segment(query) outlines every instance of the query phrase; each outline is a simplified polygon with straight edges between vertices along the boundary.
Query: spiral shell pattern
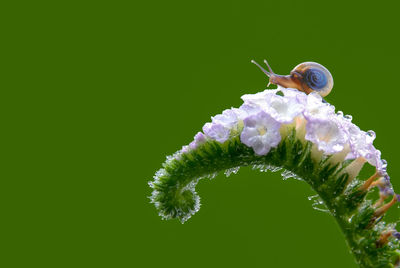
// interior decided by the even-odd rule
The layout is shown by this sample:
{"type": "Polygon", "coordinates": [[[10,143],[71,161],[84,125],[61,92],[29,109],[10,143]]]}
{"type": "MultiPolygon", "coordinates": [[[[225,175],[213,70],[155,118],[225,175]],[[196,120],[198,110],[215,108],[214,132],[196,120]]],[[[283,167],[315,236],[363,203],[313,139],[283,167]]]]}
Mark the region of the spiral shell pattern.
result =
{"type": "Polygon", "coordinates": [[[301,74],[303,81],[303,85],[311,90],[316,92],[323,97],[329,94],[333,87],[333,78],[330,72],[325,67],[320,64],[313,62],[305,62],[296,66],[293,70],[301,74]]]}
{"type": "Polygon", "coordinates": [[[312,68],[309,69],[308,68],[304,74],[304,82],[311,88],[316,91],[319,91],[325,87],[328,81],[326,76],[325,73],[318,69],[312,68]]]}

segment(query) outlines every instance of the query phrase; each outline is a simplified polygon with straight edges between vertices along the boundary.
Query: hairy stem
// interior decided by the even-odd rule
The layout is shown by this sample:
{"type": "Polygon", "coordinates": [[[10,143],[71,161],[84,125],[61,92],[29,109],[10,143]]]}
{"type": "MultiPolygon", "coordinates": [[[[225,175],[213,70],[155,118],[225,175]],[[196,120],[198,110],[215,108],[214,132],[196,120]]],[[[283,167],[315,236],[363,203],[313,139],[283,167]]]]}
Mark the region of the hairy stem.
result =
{"type": "Polygon", "coordinates": [[[157,172],[155,180],[149,184],[154,189],[151,199],[164,219],[177,218],[184,222],[199,209],[200,199],[195,191],[195,187],[199,179],[212,175],[217,172],[242,166],[253,165],[263,170],[268,169],[273,170],[280,168],[287,170],[308,183],[319,196],[336,220],[339,225],[356,260],[360,267],[397,267],[399,259],[398,243],[394,241],[387,243],[382,243],[382,235],[390,229],[375,213],[376,209],[372,205],[372,201],[365,198],[370,190],[360,187],[363,183],[356,178],[360,169],[355,161],[345,161],[340,157],[328,157],[318,153],[310,142],[305,141],[294,128],[289,128],[283,131],[282,140],[279,145],[264,156],[257,156],[252,149],[241,143],[238,135],[234,136],[223,144],[209,140],[195,149],[184,153],[180,152],[167,159],[162,169],[157,172]]]}

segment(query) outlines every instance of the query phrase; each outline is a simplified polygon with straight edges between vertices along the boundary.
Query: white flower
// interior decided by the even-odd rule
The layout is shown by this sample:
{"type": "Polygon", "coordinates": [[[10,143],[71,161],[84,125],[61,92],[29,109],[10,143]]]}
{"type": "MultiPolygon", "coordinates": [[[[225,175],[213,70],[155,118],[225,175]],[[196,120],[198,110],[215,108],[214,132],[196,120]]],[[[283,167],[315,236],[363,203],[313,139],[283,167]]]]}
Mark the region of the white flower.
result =
{"type": "Polygon", "coordinates": [[[251,115],[256,114],[261,111],[262,111],[261,107],[257,105],[246,103],[242,105],[241,105],[239,109],[240,110],[246,115],[243,119],[248,116],[251,115]]]}
{"type": "Polygon", "coordinates": [[[303,112],[304,108],[304,103],[299,101],[298,97],[306,95],[298,90],[290,89],[285,89],[280,87],[276,90],[266,90],[263,92],[255,94],[250,94],[242,96],[243,101],[244,100],[246,107],[251,107],[254,109],[258,109],[262,110],[268,114],[272,117],[278,122],[287,124],[292,122],[294,118],[303,112]],[[280,92],[281,90],[284,96],[278,95],[277,92],[280,92]]]}
{"type": "Polygon", "coordinates": [[[305,139],[310,141],[318,146],[318,149],[322,151],[327,154],[333,154],[342,151],[344,147],[348,142],[348,136],[346,132],[341,128],[338,122],[335,117],[331,116],[332,117],[320,118],[315,118],[306,122],[306,132],[305,139]]]}
{"type": "Polygon", "coordinates": [[[307,94],[306,105],[303,115],[309,121],[315,119],[327,118],[333,116],[335,113],[335,107],[327,103],[324,103],[322,97],[316,93],[313,92],[308,95],[307,94]]]}
{"type": "Polygon", "coordinates": [[[246,94],[241,97],[245,104],[249,104],[261,106],[262,107],[266,105],[266,102],[267,96],[275,95],[279,90],[280,89],[272,90],[267,89],[262,92],[261,92],[254,94],[246,94]]]}
{"type": "Polygon", "coordinates": [[[230,109],[224,110],[222,114],[219,114],[213,117],[212,118],[212,122],[216,124],[220,124],[227,128],[231,129],[232,128],[237,125],[239,121],[244,119],[247,115],[246,111],[238,109],[239,108],[232,108],[230,109]]]}
{"type": "Polygon", "coordinates": [[[195,149],[200,145],[206,142],[206,137],[202,132],[198,132],[194,137],[194,139],[189,145],[190,149],[195,149]]]}
{"type": "Polygon", "coordinates": [[[279,86],[278,87],[278,88],[284,95],[286,97],[296,98],[297,99],[299,103],[304,104],[302,105],[306,104],[307,99],[307,95],[303,92],[302,92],[297,89],[290,88],[286,88],[279,86]]]}
{"type": "Polygon", "coordinates": [[[285,97],[275,94],[267,97],[267,104],[264,108],[264,112],[265,111],[278,122],[286,124],[291,123],[294,119],[294,118],[302,113],[304,109],[304,105],[298,102],[297,97],[289,97],[285,96],[285,97]]]}
{"type": "Polygon", "coordinates": [[[244,128],[241,134],[240,138],[243,143],[248,146],[253,148],[253,149],[257,155],[265,155],[269,152],[271,148],[275,147],[280,143],[281,138],[279,130],[281,124],[274,119],[269,115],[263,111],[261,111],[256,114],[251,115],[244,119],[244,128]]]}
{"type": "Polygon", "coordinates": [[[190,151],[190,147],[188,145],[184,145],[186,146],[183,146],[180,152],[183,153],[188,153],[190,151]]]}
{"type": "Polygon", "coordinates": [[[230,129],[221,124],[217,123],[206,123],[203,127],[203,131],[206,136],[217,141],[221,143],[225,142],[229,137],[230,133],[230,129]]]}
{"type": "MultiPolygon", "coordinates": [[[[281,139],[280,128],[281,124],[291,124],[295,118],[302,118],[305,123],[305,139],[315,144],[319,150],[326,154],[334,154],[340,152],[348,153],[345,159],[353,159],[361,157],[377,168],[381,174],[386,174],[385,166],[381,158],[381,153],[372,145],[375,135],[372,131],[364,132],[351,122],[351,116],[344,116],[341,112],[335,113],[335,107],[325,102],[321,96],[316,93],[306,94],[296,89],[279,87],[275,90],[267,90],[254,94],[247,94],[242,96],[244,103],[239,109],[235,108],[227,109],[221,114],[212,117],[212,123],[207,123],[203,128],[204,133],[207,137],[222,143],[230,138],[232,131],[238,130],[237,126],[243,121],[243,128],[240,138],[243,143],[253,148],[257,155],[266,155],[272,147],[276,147],[281,139]]],[[[199,142],[192,142],[190,148],[196,148],[199,142]]]]}

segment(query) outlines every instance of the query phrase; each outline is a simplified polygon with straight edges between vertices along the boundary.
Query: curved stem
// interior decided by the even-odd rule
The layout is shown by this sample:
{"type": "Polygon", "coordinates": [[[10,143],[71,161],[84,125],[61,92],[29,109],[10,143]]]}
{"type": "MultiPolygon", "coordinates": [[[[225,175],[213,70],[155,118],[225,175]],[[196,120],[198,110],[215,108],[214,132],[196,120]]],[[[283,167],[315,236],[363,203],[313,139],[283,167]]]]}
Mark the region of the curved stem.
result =
{"type": "Polygon", "coordinates": [[[360,168],[356,161],[345,161],[339,157],[332,156],[328,157],[318,153],[310,142],[306,142],[292,127],[283,131],[284,135],[279,145],[264,156],[255,155],[252,149],[241,143],[238,134],[222,144],[212,140],[208,140],[197,148],[184,153],[179,152],[172,156],[168,157],[161,170],[156,173],[155,180],[149,184],[154,189],[151,198],[163,219],[178,218],[183,222],[192,216],[200,208],[200,199],[195,190],[196,183],[202,178],[212,176],[217,172],[242,166],[252,165],[262,170],[271,170],[284,169],[307,182],[319,196],[336,220],[344,235],[351,251],[360,267],[396,267],[399,260],[399,245],[396,241],[381,243],[380,238],[391,228],[376,217],[375,210],[371,201],[366,199],[369,190],[362,187],[362,181],[358,181],[356,177],[359,172],[360,168]]]}

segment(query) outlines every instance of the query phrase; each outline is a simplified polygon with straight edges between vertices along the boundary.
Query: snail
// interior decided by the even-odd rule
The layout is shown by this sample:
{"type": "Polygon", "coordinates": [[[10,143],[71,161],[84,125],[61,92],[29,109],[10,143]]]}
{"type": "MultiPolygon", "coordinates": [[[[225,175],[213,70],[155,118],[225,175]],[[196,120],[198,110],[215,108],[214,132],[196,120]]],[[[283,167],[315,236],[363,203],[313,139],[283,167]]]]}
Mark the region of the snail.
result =
{"type": "Polygon", "coordinates": [[[331,74],[325,67],[320,64],[313,62],[305,62],[298,65],[290,72],[290,75],[278,75],[274,73],[266,60],[263,62],[268,66],[269,72],[267,71],[256,62],[253,59],[251,62],[258,66],[269,78],[269,84],[275,84],[287,88],[295,88],[307,94],[315,92],[324,97],[328,95],[332,89],[333,85],[333,79],[331,74]]]}

